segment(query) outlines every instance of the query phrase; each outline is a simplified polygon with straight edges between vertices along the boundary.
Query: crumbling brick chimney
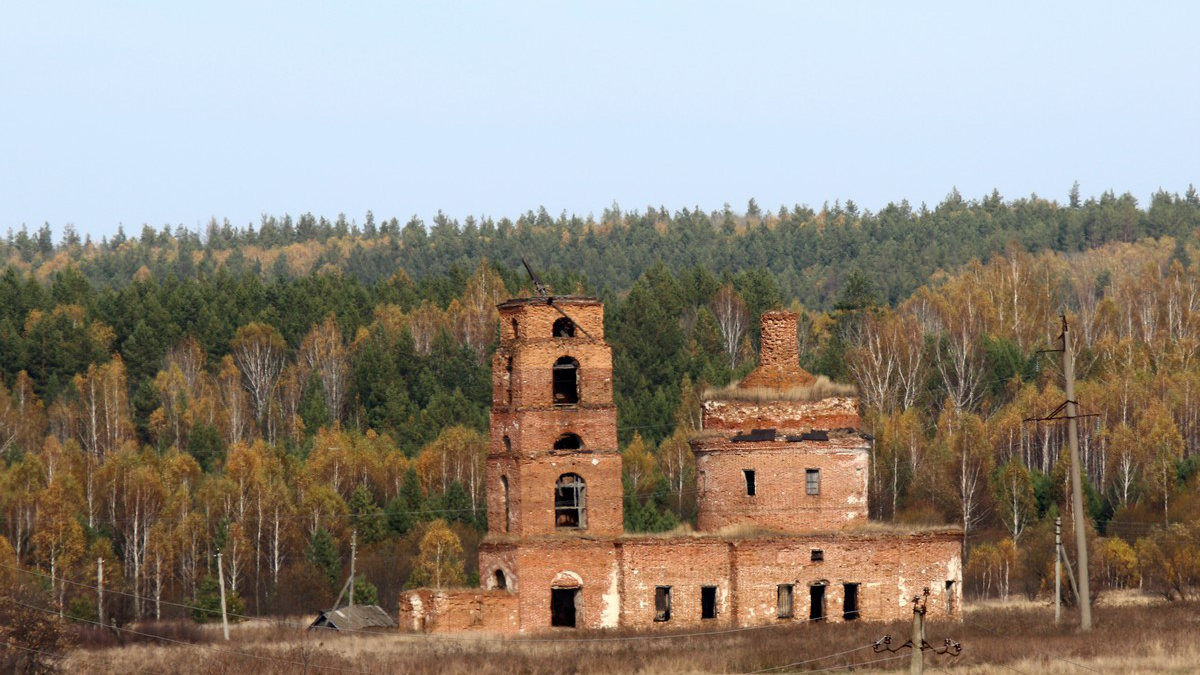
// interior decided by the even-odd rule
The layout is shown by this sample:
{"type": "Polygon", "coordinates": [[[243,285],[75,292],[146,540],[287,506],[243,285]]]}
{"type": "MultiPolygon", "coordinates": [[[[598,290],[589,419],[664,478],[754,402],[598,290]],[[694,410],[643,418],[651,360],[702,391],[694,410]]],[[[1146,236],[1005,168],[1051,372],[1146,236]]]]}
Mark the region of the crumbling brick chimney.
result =
{"type": "Polygon", "coordinates": [[[771,311],[762,313],[761,322],[761,343],[760,366],[799,367],[797,328],[798,316],[795,312],[785,311],[771,311]]]}

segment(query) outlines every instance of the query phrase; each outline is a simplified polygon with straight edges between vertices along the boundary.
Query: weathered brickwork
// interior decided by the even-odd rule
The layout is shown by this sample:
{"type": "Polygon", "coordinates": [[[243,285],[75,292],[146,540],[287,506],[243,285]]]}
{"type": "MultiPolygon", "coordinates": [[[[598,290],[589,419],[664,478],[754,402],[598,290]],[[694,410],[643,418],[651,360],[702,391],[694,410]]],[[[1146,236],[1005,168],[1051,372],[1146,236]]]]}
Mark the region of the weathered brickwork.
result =
{"type": "Polygon", "coordinates": [[[785,311],[771,311],[762,313],[761,322],[760,366],[781,366],[798,365],[798,334],[797,330],[798,316],[795,312],[785,311]]]}
{"type": "Polygon", "coordinates": [[[478,551],[482,590],[408,591],[400,599],[400,626],[409,631],[516,633],[632,627],[646,630],[760,625],[779,622],[901,619],[910,614],[909,599],[928,586],[932,616],[959,615],[961,598],[960,531],[951,529],[919,533],[876,531],[867,523],[868,443],[861,434],[857,399],[831,396],[817,401],[789,400],[814,379],[798,365],[795,313],[771,311],[764,315],[761,365],[738,385],[755,389],[752,400],[709,400],[703,406],[704,433],[691,443],[697,460],[699,534],[629,536],[623,532],[622,474],[612,393],[611,349],[603,341],[603,307],[588,298],[526,298],[501,304],[501,344],[494,361],[494,398],[487,472],[489,535],[478,551]],[[581,524],[564,519],[560,478],[579,491],[567,511],[580,507],[581,524]],[[767,427],[777,431],[776,440],[732,440],[738,434],[767,427]],[[564,327],[562,309],[575,323],[575,336],[553,336],[564,327]],[[567,355],[579,368],[554,369],[567,355]],[[781,607],[782,587],[790,589],[790,606],[781,607]],[[827,435],[786,440],[814,430],[827,435]],[[748,494],[747,470],[753,472],[753,495],[748,494]]]}
{"type": "Polygon", "coordinates": [[[858,429],[861,425],[857,399],[852,397],[830,397],[815,401],[791,401],[785,400],[761,402],[734,400],[705,400],[702,407],[702,422],[705,430],[721,430],[735,432],[773,428],[781,434],[797,434],[812,430],[858,429]]]}
{"type": "Polygon", "coordinates": [[[623,499],[620,455],[616,453],[545,456],[537,461],[517,461],[494,458],[488,459],[489,513],[489,533],[497,536],[506,534],[517,538],[559,534],[565,535],[616,536],[623,532],[623,499]],[[569,529],[556,526],[555,507],[555,483],[564,474],[575,474],[584,480],[586,487],[583,493],[585,521],[582,527],[569,529]],[[508,533],[503,532],[504,518],[503,484],[505,477],[508,482],[508,533]]]}
{"type": "Polygon", "coordinates": [[[857,435],[832,436],[829,441],[785,441],[735,442],[724,439],[696,441],[698,526],[701,531],[715,530],[732,525],[750,525],[777,531],[839,530],[864,522],[867,518],[867,483],[869,460],[866,443],[857,435]],[[809,470],[816,470],[816,494],[810,494],[809,470]],[[748,494],[751,480],[754,494],[748,494]],[[752,479],[747,476],[747,471],[753,471],[752,479]]]}
{"type": "Polygon", "coordinates": [[[554,534],[619,535],[623,529],[623,505],[620,458],[617,445],[616,409],[612,401],[611,349],[603,341],[603,307],[598,301],[582,298],[556,299],[553,307],[543,299],[510,300],[500,306],[502,341],[493,363],[494,399],[488,465],[489,533],[494,536],[529,537],[554,534]],[[581,477],[585,485],[582,495],[584,520],[577,529],[560,527],[555,508],[556,481],[569,473],[581,477]],[[555,397],[555,363],[567,356],[579,364],[570,391],[578,391],[578,401],[563,402],[555,397]],[[574,337],[555,337],[554,322],[574,323],[574,337]],[[575,436],[579,449],[556,449],[556,443],[575,436]]]}
{"type": "Polygon", "coordinates": [[[929,617],[945,619],[947,590],[953,595],[953,607],[961,608],[961,570],[959,564],[959,534],[952,531],[925,534],[819,535],[777,537],[734,543],[733,584],[736,589],[736,622],[740,625],[755,625],[778,620],[778,587],[782,584],[793,584],[793,618],[783,620],[806,620],[811,616],[810,587],[819,584],[825,587],[824,620],[843,621],[845,584],[858,584],[858,609],[862,620],[904,619],[911,616],[911,598],[927,586],[931,592],[929,617]],[[822,562],[812,561],[814,550],[821,551],[822,562]]]}
{"type": "Polygon", "coordinates": [[[518,339],[534,339],[552,337],[553,324],[564,316],[564,312],[581,330],[576,337],[584,337],[583,333],[597,341],[605,340],[603,305],[594,298],[569,296],[556,296],[552,304],[543,298],[513,298],[498,306],[501,315],[500,336],[502,347],[518,339]]]}
{"type": "Polygon", "coordinates": [[[565,434],[573,433],[580,437],[584,450],[595,452],[617,452],[617,441],[615,423],[616,406],[610,405],[569,410],[550,409],[541,411],[492,412],[490,453],[494,455],[517,454],[526,459],[533,459],[540,455],[553,454],[554,443],[565,434]]]}
{"type": "Polygon", "coordinates": [[[500,634],[517,632],[519,627],[519,597],[511,593],[500,591],[418,589],[402,593],[399,601],[398,625],[401,630],[413,632],[444,633],[475,631],[500,634]]]}
{"type": "Polygon", "coordinates": [[[714,539],[630,538],[620,543],[622,570],[621,596],[623,601],[620,625],[638,628],[700,626],[726,627],[734,624],[731,590],[731,560],[728,543],[714,539]],[[670,615],[667,621],[656,621],[656,590],[659,586],[670,588],[670,615]],[[715,587],[715,618],[702,619],[701,593],[704,587],[715,587]]]}

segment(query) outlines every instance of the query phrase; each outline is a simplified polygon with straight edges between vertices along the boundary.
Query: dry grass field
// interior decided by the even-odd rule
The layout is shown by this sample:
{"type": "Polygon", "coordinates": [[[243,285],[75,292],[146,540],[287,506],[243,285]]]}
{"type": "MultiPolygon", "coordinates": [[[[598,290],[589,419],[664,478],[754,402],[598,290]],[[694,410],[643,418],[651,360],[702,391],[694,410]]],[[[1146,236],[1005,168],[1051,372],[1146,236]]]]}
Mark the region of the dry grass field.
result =
{"type": "MultiPolygon", "coordinates": [[[[422,675],[613,675],[618,674],[796,672],[831,669],[859,673],[907,671],[908,657],[868,663],[892,654],[873,654],[870,644],[889,632],[899,645],[911,630],[906,623],[804,624],[716,634],[645,640],[647,633],[565,633],[542,640],[516,639],[446,638],[397,634],[321,634],[261,620],[233,626],[231,642],[220,640],[220,627],[180,623],[129,627],[148,635],[86,631],[77,634],[76,647],[61,665],[64,672],[121,675],[133,673],[240,675],[246,674],[351,673],[422,675]]],[[[927,671],[983,675],[1006,673],[1200,673],[1200,603],[1164,603],[1133,596],[1108,596],[1095,612],[1097,629],[1086,637],[1076,632],[1071,611],[1062,626],[1053,626],[1053,608],[1034,603],[988,604],[969,608],[962,623],[931,622],[927,629],[927,641],[938,646],[946,636],[962,642],[964,653],[956,658],[944,655],[927,657],[927,671]]]]}

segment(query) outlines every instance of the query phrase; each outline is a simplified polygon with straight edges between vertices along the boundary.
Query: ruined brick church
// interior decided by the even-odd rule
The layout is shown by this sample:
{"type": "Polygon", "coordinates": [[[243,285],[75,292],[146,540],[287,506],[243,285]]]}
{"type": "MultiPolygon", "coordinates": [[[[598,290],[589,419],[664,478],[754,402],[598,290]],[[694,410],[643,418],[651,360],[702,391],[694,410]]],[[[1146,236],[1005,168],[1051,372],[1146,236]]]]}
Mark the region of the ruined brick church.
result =
{"type": "Polygon", "coordinates": [[[697,531],[655,535],[624,532],[622,475],[613,392],[611,347],[604,340],[603,304],[590,297],[516,298],[500,305],[501,340],[493,362],[493,400],[487,474],[488,534],[478,553],[482,589],[421,589],[405,592],[400,599],[400,629],[431,632],[533,633],[560,629],[738,627],[797,621],[886,620],[910,615],[910,599],[928,586],[930,616],[957,616],[961,599],[960,529],[904,530],[868,523],[869,440],[861,431],[857,400],[849,395],[822,395],[798,362],[796,314],[772,311],[763,315],[760,366],[726,394],[713,396],[703,402],[703,430],[691,444],[696,459],[697,531]]]}

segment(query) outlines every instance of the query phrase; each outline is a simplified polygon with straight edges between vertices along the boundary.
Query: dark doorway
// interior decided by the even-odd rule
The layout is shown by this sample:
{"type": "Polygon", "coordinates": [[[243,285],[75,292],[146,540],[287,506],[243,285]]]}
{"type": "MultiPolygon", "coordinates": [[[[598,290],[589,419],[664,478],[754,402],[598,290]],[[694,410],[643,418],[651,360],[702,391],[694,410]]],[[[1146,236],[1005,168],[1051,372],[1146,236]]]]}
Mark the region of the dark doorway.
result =
{"type": "Polygon", "coordinates": [[[552,336],[558,338],[566,338],[575,337],[575,325],[573,321],[565,316],[556,320],[552,327],[552,336]]]}
{"type": "Polygon", "coordinates": [[[494,574],[495,588],[499,590],[507,590],[507,581],[504,572],[498,568],[494,574]]]}
{"type": "Polygon", "coordinates": [[[755,471],[750,469],[743,469],[746,489],[746,494],[749,496],[755,496],[756,492],[756,480],[755,471]]]}
{"type": "Polygon", "coordinates": [[[655,621],[661,622],[670,620],[671,616],[671,587],[667,586],[656,587],[655,598],[655,621]]]}
{"type": "Polygon", "coordinates": [[[553,366],[553,404],[558,407],[572,407],[579,404],[579,362],[567,355],[558,359],[553,366]]]}
{"type": "Polygon", "coordinates": [[[580,589],[563,589],[553,588],[551,592],[551,625],[555,627],[576,627],[577,610],[576,605],[580,589]]]}
{"type": "Polygon", "coordinates": [[[844,596],[843,619],[847,621],[857,620],[859,617],[859,599],[858,595],[859,587],[859,583],[846,583],[844,586],[844,596]]]}
{"type": "Polygon", "coordinates": [[[946,603],[946,611],[948,615],[953,615],[955,611],[955,581],[951,580],[947,580],[945,583],[946,603]]]}
{"type": "Polygon", "coordinates": [[[717,595],[717,588],[710,586],[701,587],[701,599],[702,619],[715,619],[717,615],[716,599],[717,595]]]}
{"type": "Polygon", "coordinates": [[[818,584],[810,586],[810,612],[809,619],[813,621],[820,621],[825,619],[825,592],[826,588],[824,584],[818,584]]]}

